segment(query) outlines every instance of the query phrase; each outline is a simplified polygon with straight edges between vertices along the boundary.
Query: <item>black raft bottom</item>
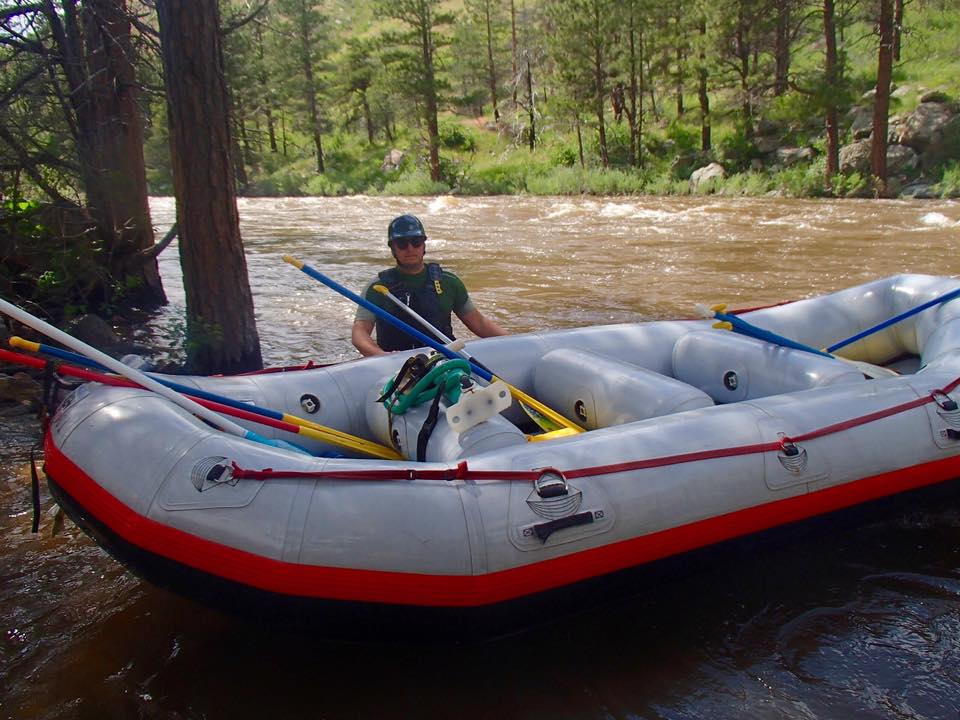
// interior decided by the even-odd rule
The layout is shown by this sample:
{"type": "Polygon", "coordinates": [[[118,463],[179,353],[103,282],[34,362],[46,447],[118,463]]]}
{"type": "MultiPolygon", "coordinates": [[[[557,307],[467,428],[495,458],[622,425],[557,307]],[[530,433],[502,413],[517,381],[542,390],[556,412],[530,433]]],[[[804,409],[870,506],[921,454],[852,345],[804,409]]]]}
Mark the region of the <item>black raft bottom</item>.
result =
{"type": "Polygon", "coordinates": [[[722,543],[627,570],[507,602],[475,608],[442,608],[324,600],[272,593],[203,572],[146,551],[126,541],[94,517],[48,475],[51,493],[70,518],[115,558],[145,580],[219,610],[280,630],[295,630],[334,640],[389,642],[457,643],[489,640],[547,624],[700,573],[719,571],[735,580],[737,573],[750,573],[750,563],[785,544],[800,542],[805,549],[816,546],[817,552],[829,554],[840,530],[856,527],[908,509],[920,509],[931,502],[936,509],[955,501],[960,490],[960,480],[955,480],[722,543]]]}

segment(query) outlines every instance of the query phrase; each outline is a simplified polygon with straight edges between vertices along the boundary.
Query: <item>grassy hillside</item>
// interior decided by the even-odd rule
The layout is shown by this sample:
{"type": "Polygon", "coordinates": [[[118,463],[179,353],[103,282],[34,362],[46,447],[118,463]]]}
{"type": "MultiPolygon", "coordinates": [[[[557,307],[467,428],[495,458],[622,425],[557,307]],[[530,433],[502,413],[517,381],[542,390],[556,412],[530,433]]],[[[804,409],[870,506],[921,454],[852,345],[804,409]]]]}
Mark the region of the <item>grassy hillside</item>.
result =
{"type": "MultiPolygon", "coordinates": [[[[531,153],[525,142],[526,112],[503,105],[499,127],[488,117],[468,117],[448,109],[441,120],[443,182],[431,182],[425,166],[425,141],[418,128],[399,125],[393,142],[368,142],[361,128],[346,130],[333,119],[325,141],[326,174],[316,174],[310,139],[288,128],[286,156],[257,149],[247,169],[250,184],[242,191],[249,195],[315,195],[366,194],[417,195],[446,193],[483,194],[525,193],[538,194],[686,194],[692,192],[688,179],[693,168],[713,159],[723,164],[728,178],[703,185],[696,192],[755,195],[817,196],[824,194],[823,120],[807,95],[792,91],[779,98],[765,98],[759,106],[760,116],[781,126],[781,144],[814,148],[814,159],[785,168],[758,167],[758,147],[747,141],[737,123],[737,107],[732,90],[712,88],[713,155],[696,158],[700,132],[696,90],[691,81],[685,89],[687,112],[680,118],[675,117],[675,105],[666,88],[658,99],[661,117],[646,116],[642,135],[644,166],[636,169],[625,162],[629,141],[627,123],[607,125],[612,167],[601,169],[595,130],[583,127],[584,163],[581,167],[578,144],[569,124],[556,117],[549,98],[538,105],[538,147],[531,153]],[[406,154],[399,168],[381,169],[385,156],[395,148],[406,154]],[[686,155],[692,162],[677,162],[686,155]]],[[[901,59],[894,69],[895,91],[890,114],[912,112],[924,91],[937,89],[960,101],[960,10],[952,0],[918,0],[907,4],[901,59]]],[[[874,87],[876,72],[876,42],[869,25],[862,22],[844,29],[851,92],[849,105],[870,105],[862,96],[874,87]]],[[[791,64],[801,84],[821,68],[823,52],[815,21],[811,23],[811,35],[795,52],[791,64]]],[[[162,131],[147,144],[152,191],[171,192],[162,131]]],[[[960,195],[960,160],[937,171],[935,191],[946,196],[960,195]]],[[[869,193],[867,179],[854,175],[840,180],[831,193],[839,196],[869,193]]],[[[847,131],[841,142],[853,140],[847,131]]]]}

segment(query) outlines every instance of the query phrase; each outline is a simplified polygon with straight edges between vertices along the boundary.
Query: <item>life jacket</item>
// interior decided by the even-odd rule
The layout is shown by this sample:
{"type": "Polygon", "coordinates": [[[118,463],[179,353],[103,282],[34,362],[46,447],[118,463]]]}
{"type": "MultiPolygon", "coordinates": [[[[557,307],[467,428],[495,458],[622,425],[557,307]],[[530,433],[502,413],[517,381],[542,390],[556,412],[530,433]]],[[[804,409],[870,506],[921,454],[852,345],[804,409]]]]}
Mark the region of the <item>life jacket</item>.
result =
{"type": "MultiPolygon", "coordinates": [[[[442,272],[441,265],[429,262],[426,266],[427,272],[427,279],[419,289],[412,290],[403,283],[400,271],[396,268],[381,271],[378,276],[381,283],[385,285],[395,297],[412,309],[450,339],[454,339],[450,313],[441,314],[439,295],[444,292],[440,284],[442,272]]],[[[422,347],[423,343],[385,321],[378,316],[375,323],[378,345],[385,351],[405,350],[422,347]]],[[[433,332],[389,302],[386,307],[389,312],[428,336],[442,343],[442,339],[435,337],[433,332]]]]}

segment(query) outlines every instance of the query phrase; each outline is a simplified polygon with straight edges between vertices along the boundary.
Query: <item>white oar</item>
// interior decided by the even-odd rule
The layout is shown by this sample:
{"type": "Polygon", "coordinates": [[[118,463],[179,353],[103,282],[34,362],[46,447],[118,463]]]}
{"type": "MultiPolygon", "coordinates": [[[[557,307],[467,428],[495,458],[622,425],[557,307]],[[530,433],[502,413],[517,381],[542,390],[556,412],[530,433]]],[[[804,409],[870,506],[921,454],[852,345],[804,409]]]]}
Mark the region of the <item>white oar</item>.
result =
{"type": "Polygon", "coordinates": [[[462,354],[463,341],[456,341],[459,347],[453,347],[455,342],[426,320],[419,314],[409,306],[404,303],[397,297],[385,286],[381,284],[375,284],[372,289],[377,292],[384,295],[388,298],[398,307],[414,320],[431,331],[443,344],[458,354],[462,354]]]}
{"type": "Polygon", "coordinates": [[[114,372],[163,397],[227,433],[266,444],[274,445],[273,441],[254,432],[250,431],[161,384],[155,380],[107,355],[12,304],[0,298],[0,309],[7,315],[113,371],[114,372]]]}
{"type": "Polygon", "coordinates": [[[463,341],[453,341],[432,324],[390,292],[388,288],[381,284],[374,284],[373,289],[385,296],[424,327],[429,330],[451,350],[477,368],[484,370],[491,375],[490,382],[502,382],[532,420],[548,432],[557,433],[577,433],[584,430],[566,418],[495,375],[462,349],[463,341]]]}

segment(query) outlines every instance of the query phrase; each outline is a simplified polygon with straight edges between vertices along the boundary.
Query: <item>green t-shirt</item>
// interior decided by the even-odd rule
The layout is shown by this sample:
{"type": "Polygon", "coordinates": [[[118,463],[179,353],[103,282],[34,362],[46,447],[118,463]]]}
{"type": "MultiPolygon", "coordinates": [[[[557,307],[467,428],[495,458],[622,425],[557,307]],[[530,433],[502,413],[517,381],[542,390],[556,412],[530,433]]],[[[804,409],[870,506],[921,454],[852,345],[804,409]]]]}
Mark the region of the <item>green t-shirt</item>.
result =
{"type": "MultiPolygon", "coordinates": [[[[475,308],[462,281],[454,273],[442,270],[440,281],[442,292],[438,296],[439,307],[442,314],[446,315],[452,312],[461,317],[475,308]]],[[[392,300],[372,288],[376,284],[383,284],[378,276],[367,285],[362,295],[367,300],[377,306],[391,312],[395,311],[396,307],[392,300]]],[[[428,280],[428,270],[426,266],[419,274],[411,275],[400,272],[397,273],[404,287],[414,291],[420,289],[428,280]]],[[[372,312],[359,305],[355,319],[374,323],[377,319],[372,312]]],[[[404,313],[398,313],[402,319],[407,319],[404,313]]],[[[405,297],[399,296],[400,301],[406,301],[405,297]]]]}

